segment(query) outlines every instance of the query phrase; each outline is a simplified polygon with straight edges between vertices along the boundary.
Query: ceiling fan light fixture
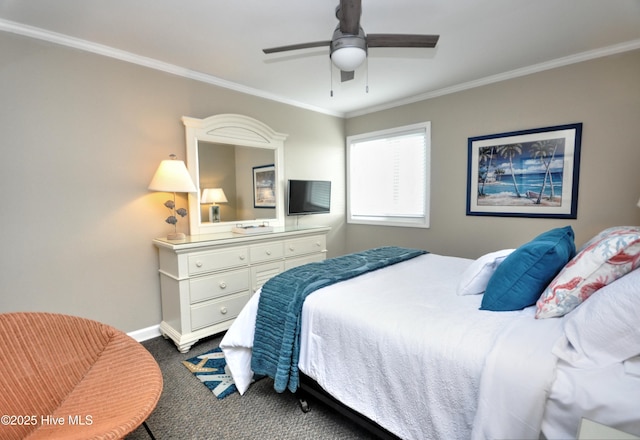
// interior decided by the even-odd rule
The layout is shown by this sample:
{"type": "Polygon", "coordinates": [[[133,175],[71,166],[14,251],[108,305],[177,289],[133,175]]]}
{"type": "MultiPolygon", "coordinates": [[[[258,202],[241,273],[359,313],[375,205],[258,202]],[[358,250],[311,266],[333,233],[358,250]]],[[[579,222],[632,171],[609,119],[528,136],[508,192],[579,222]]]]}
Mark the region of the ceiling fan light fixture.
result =
{"type": "Polygon", "coordinates": [[[331,60],[336,67],[342,71],[348,72],[353,71],[363,63],[368,53],[363,48],[357,47],[343,47],[333,51],[331,54],[331,60]]]}
{"type": "Polygon", "coordinates": [[[340,29],[339,24],[334,31],[330,46],[330,57],[334,65],[343,72],[352,72],[363,63],[367,56],[367,47],[365,34],[361,26],[357,35],[347,34],[343,33],[340,29]]]}

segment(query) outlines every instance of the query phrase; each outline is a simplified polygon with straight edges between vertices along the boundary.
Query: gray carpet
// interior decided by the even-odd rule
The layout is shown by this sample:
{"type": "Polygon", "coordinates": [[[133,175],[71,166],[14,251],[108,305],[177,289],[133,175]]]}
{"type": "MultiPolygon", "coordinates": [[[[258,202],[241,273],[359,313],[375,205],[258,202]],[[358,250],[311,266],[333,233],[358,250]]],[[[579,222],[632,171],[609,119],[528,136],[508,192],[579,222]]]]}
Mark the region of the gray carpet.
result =
{"type": "MultiPolygon", "coordinates": [[[[158,362],[164,378],[164,388],[157,406],[146,422],[157,440],[179,439],[184,440],[294,439],[368,439],[372,436],[355,424],[322,404],[311,401],[311,411],[305,414],[301,410],[296,397],[288,391],[280,395],[273,390],[273,381],[267,378],[254,383],[243,397],[236,393],[219,400],[179,362],[199,355],[218,346],[221,337],[215,337],[199,342],[186,354],[179,353],[172,341],[159,337],[142,343],[158,362]]],[[[125,440],[150,440],[149,436],[142,425],[128,436],[125,440]]]]}

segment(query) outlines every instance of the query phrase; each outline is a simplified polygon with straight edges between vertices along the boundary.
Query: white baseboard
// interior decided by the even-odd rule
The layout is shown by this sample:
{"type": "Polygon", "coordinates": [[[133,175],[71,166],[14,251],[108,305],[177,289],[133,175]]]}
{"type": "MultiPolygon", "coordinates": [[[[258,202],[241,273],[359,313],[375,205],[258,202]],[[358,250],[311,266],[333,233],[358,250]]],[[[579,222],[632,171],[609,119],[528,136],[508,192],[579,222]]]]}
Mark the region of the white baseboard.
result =
{"type": "Polygon", "coordinates": [[[137,341],[142,342],[156,337],[161,336],[160,329],[160,324],[137,330],[127,333],[131,337],[137,341]]]}

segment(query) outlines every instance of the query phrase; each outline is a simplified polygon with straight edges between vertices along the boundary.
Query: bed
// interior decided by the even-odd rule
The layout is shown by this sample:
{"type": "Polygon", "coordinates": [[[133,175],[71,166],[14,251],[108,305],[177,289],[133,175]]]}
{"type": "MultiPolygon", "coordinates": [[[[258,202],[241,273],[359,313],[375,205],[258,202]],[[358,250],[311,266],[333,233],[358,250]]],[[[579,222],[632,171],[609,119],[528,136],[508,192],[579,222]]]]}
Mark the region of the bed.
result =
{"type": "MultiPolygon", "coordinates": [[[[582,417],[640,436],[640,329],[637,323],[640,305],[640,227],[618,227],[605,230],[576,251],[571,227],[552,229],[518,248],[496,251],[474,260],[424,252],[346,279],[325,284],[305,295],[299,312],[293,372],[300,371],[303,386],[308,379],[341,405],[386,432],[401,439],[575,438],[582,417]]],[[[263,304],[268,290],[266,285],[252,297],[220,343],[240,394],[249,389],[258,357],[263,304]]],[[[300,382],[289,379],[287,389],[295,391],[300,382]]],[[[314,272],[319,268],[312,266],[301,271],[314,272]]]]}

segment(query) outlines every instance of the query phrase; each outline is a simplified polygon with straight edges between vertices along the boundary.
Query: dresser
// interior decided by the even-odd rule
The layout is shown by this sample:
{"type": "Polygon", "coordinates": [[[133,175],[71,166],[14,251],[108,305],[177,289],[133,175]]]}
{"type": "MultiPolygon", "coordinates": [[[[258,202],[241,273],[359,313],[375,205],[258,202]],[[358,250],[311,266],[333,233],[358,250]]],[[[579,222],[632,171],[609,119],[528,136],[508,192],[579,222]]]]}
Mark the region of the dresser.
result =
{"type": "Polygon", "coordinates": [[[160,330],[164,337],[173,340],[179,351],[185,353],[200,339],[227,330],[248,300],[267,280],[283,271],[303,264],[324,260],[326,253],[326,238],[330,227],[291,228],[286,226],[264,234],[244,235],[228,232],[224,233],[189,236],[183,240],[154,239],[154,243],[159,252],[159,267],[162,304],[162,319],[160,330]]]}

